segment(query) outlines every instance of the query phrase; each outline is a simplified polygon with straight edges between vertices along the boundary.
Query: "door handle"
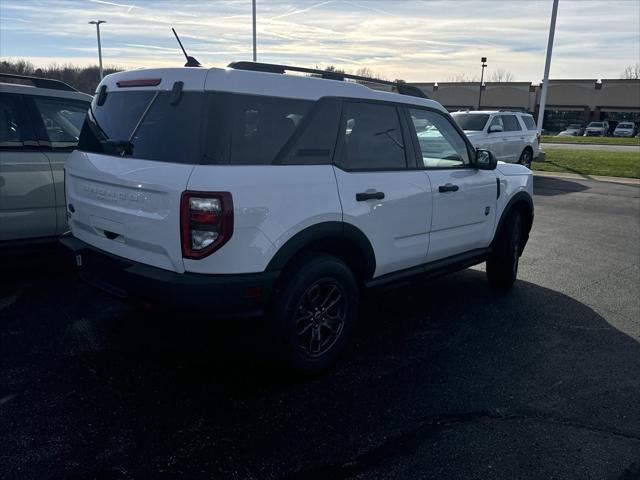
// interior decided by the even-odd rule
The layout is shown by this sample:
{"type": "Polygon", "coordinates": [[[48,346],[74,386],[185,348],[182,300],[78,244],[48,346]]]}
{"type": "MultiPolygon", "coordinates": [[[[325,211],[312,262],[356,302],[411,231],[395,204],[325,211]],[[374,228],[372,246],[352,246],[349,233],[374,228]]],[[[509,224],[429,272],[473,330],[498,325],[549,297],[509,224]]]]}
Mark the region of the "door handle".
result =
{"type": "Polygon", "coordinates": [[[364,192],[356,193],[356,200],[359,201],[365,201],[374,199],[377,200],[381,200],[385,198],[385,196],[384,192],[370,191],[366,191],[368,192],[364,192]]]}
{"type": "Polygon", "coordinates": [[[446,183],[448,184],[438,186],[438,189],[440,193],[450,192],[454,192],[459,190],[459,186],[450,183],[446,183]]]}

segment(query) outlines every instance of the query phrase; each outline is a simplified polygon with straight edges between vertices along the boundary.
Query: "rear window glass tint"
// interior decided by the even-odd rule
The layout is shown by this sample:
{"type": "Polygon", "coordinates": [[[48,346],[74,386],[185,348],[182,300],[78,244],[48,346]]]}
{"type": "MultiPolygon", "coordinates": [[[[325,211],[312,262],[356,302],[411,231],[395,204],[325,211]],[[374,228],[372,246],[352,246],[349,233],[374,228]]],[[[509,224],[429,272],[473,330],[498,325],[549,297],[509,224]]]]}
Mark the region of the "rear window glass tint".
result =
{"type": "MultiPolygon", "coordinates": [[[[532,117],[524,115],[521,117],[528,131],[529,130],[536,130],[536,125],[532,117]]],[[[576,128],[576,126],[572,126],[572,128],[576,128]]]]}
{"type": "Polygon", "coordinates": [[[230,163],[244,165],[259,165],[270,164],[291,137],[299,126],[313,105],[311,101],[247,95],[234,95],[230,104],[231,136],[230,163]]]}
{"type": "Polygon", "coordinates": [[[340,115],[341,101],[333,98],[318,101],[317,106],[299,127],[298,132],[290,140],[275,163],[305,165],[330,164],[336,143],[340,115]]]}
{"type": "Polygon", "coordinates": [[[128,92],[108,92],[104,105],[98,106],[94,100],[92,104],[93,115],[89,112],[80,137],[79,150],[115,155],[122,153],[122,149],[116,149],[111,145],[115,142],[126,142],[142,118],[141,123],[131,142],[130,149],[124,155],[142,159],[178,163],[200,163],[200,135],[202,120],[203,93],[194,92],[183,92],[180,101],[176,104],[171,104],[171,92],[160,92],[154,100],[155,91],[132,91],[128,92]],[[150,108],[142,119],[145,111],[152,101],[150,108]]]}

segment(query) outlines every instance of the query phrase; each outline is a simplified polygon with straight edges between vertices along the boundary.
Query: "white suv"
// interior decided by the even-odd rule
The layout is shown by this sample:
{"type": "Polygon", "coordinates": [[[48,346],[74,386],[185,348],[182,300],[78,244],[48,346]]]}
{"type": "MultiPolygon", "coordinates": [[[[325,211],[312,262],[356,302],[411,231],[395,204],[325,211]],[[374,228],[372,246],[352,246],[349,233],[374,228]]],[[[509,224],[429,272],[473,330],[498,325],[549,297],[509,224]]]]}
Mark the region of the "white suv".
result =
{"type": "Polygon", "coordinates": [[[497,111],[470,111],[456,112],[451,115],[475,147],[491,151],[496,157],[498,161],[502,161],[510,163],[519,163],[530,168],[532,159],[541,159],[542,152],[539,147],[540,138],[537,134],[536,125],[532,116],[528,113],[513,111],[501,110],[497,111]]]}
{"type": "Polygon", "coordinates": [[[66,164],[66,196],[71,235],[62,238],[85,279],[117,295],[196,308],[212,316],[268,314],[277,351],[290,367],[309,373],[323,368],[332,362],[347,342],[356,319],[360,289],[388,285],[416,275],[437,275],[487,261],[488,281],[498,287],[510,287],[516,277],[519,257],[525,246],[533,220],[532,173],[520,165],[497,164],[490,152],[475,150],[443,107],[413,87],[397,84],[398,93],[379,91],[357,83],[344,81],[343,74],[239,61],[226,68],[186,68],[139,70],[108,75],[101,83],[81,134],[79,147],[66,164]],[[294,69],[314,76],[284,74],[294,69]]]}

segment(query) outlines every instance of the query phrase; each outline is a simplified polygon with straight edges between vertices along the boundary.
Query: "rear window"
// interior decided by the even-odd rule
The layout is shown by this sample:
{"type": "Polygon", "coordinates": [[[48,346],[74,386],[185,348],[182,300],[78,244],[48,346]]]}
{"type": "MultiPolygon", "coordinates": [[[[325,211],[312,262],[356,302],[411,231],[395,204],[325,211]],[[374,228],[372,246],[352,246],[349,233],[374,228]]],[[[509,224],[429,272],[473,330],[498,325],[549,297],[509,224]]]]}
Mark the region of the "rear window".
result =
{"type": "Polygon", "coordinates": [[[536,125],[532,117],[527,115],[522,115],[521,117],[528,131],[529,130],[536,130],[536,125]]]}
{"type": "Polygon", "coordinates": [[[589,124],[588,127],[601,127],[604,125],[601,123],[597,122],[593,122],[589,124]]]}
{"type": "Polygon", "coordinates": [[[97,98],[93,102],[81,132],[78,148],[84,151],[114,155],[130,156],[136,158],[177,163],[199,163],[201,154],[200,143],[200,135],[203,106],[202,93],[194,92],[182,92],[179,102],[171,101],[171,91],[159,92],[156,97],[156,91],[129,91],[127,92],[109,92],[103,105],[97,105],[97,98]]]}
{"type": "Polygon", "coordinates": [[[458,113],[453,113],[452,117],[462,130],[471,131],[482,131],[484,128],[489,118],[489,114],[480,114],[458,113]]]}
{"type": "MultiPolygon", "coordinates": [[[[178,102],[172,102],[172,92],[139,91],[109,92],[103,105],[99,106],[95,98],[80,137],[79,150],[175,163],[206,164],[264,165],[273,163],[281,151],[288,150],[288,143],[303,124],[316,101],[216,92],[183,92],[178,102]]],[[[319,135],[319,142],[304,142],[309,147],[299,155],[280,159],[280,163],[329,163],[337,129],[333,127],[330,140],[323,139],[323,135],[319,135]]],[[[325,133],[324,125],[314,125],[316,129],[325,133]]],[[[339,109],[333,108],[337,125],[339,109]]]]}
{"type": "Polygon", "coordinates": [[[618,128],[627,129],[631,129],[633,128],[633,124],[629,123],[620,123],[618,126],[618,128]]]}

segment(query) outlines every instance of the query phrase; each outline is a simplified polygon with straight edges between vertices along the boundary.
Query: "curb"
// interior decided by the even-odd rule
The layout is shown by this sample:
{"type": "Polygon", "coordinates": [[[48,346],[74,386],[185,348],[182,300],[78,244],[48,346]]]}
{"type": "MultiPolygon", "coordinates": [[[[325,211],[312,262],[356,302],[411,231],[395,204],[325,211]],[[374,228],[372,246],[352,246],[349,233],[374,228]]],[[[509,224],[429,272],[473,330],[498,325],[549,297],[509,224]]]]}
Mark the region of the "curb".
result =
{"type": "Polygon", "coordinates": [[[581,180],[587,180],[603,182],[616,183],[630,185],[640,186],[640,179],[624,177],[615,177],[594,175],[578,174],[554,172],[547,172],[532,170],[534,176],[566,178],[581,180]]]}

